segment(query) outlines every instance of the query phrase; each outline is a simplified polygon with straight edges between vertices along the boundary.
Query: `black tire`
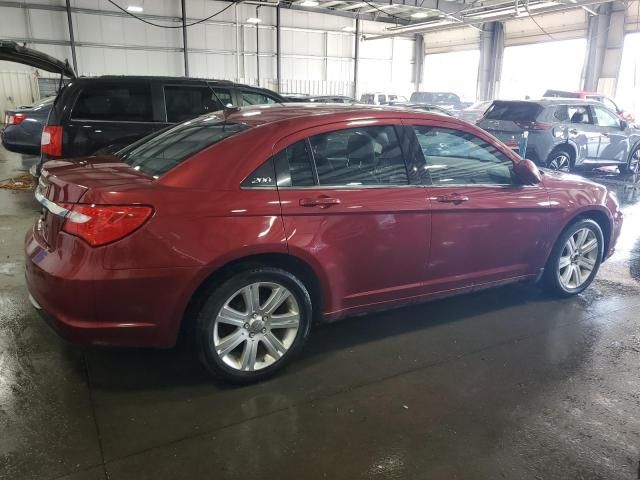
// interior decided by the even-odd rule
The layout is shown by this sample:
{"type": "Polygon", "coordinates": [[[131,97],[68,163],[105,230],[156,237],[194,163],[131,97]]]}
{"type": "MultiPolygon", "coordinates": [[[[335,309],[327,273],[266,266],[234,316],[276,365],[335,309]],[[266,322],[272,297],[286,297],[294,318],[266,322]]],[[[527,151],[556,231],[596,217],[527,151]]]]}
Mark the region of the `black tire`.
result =
{"type": "MultiPolygon", "coordinates": [[[[213,376],[226,382],[237,384],[247,384],[261,381],[271,376],[284,367],[299,354],[309,335],[312,323],[313,310],[310,294],[302,281],[292,274],[282,269],[265,267],[255,267],[239,272],[219,285],[213,287],[208,293],[196,318],[196,327],[193,333],[200,360],[213,376]],[[275,283],[288,289],[297,303],[299,318],[298,329],[292,342],[286,352],[272,364],[258,370],[250,371],[244,371],[233,367],[224,362],[217,352],[214,343],[214,334],[215,322],[219,312],[228,300],[241,289],[257,282],[264,283],[275,283]]],[[[261,343],[256,337],[256,344],[261,343]]],[[[258,331],[255,335],[260,336],[258,331]]]]}
{"type": "Polygon", "coordinates": [[[618,168],[621,174],[636,174],[640,173],[640,145],[634,149],[634,150],[630,156],[628,162],[624,165],[620,165],[618,168]]]}
{"type": "Polygon", "coordinates": [[[553,248],[546,264],[543,279],[543,285],[549,292],[557,296],[564,297],[572,296],[581,293],[591,284],[597,273],[602,260],[604,249],[604,239],[602,231],[599,225],[592,219],[585,218],[577,220],[568,226],[561,234],[553,248]],[[579,231],[585,228],[594,233],[597,243],[597,255],[593,269],[584,282],[576,288],[570,288],[563,284],[560,277],[560,258],[569,239],[579,231]]]}
{"type": "Polygon", "coordinates": [[[548,156],[545,162],[545,167],[554,170],[569,172],[573,171],[574,167],[574,155],[572,149],[566,146],[561,146],[555,148],[548,156]]]}

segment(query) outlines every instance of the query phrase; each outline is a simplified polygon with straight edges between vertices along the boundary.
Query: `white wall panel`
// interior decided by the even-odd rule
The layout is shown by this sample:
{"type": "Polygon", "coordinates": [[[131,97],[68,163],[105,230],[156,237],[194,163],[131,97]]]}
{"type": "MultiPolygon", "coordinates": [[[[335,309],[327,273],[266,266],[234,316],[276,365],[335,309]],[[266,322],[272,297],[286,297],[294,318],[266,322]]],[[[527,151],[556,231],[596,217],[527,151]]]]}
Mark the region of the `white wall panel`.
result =
{"type": "Polygon", "coordinates": [[[524,17],[511,20],[505,22],[505,46],[510,46],[528,44],[552,40],[539,28],[541,27],[554,38],[553,40],[562,40],[570,39],[585,38],[587,30],[587,13],[583,10],[577,9],[574,10],[534,16],[540,27],[528,17],[524,17]]]}
{"type": "Polygon", "coordinates": [[[10,109],[20,105],[28,104],[32,103],[39,98],[36,79],[32,72],[22,71],[0,71],[0,123],[4,121],[4,114],[6,109],[10,109]]]}
{"type": "Polygon", "coordinates": [[[229,55],[205,53],[190,53],[189,57],[191,74],[193,77],[224,79],[231,80],[236,78],[236,59],[235,55],[229,55]]]}
{"type": "Polygon", "coordinates": [[[0,13],[2,20],[0,24],[1,28],[0,29],[2,38],[23,38],[27,37],[25,13],[23,9],[15,8],[2,8],[0,13]]]}
{"type": "Polygon", "coordinates": [[[467,27],[446,30],[424,34],[425,50],[427,54],[431,54],[462,50],[471,50],[479,48],[480,32],[475,29],[467,27]]]}

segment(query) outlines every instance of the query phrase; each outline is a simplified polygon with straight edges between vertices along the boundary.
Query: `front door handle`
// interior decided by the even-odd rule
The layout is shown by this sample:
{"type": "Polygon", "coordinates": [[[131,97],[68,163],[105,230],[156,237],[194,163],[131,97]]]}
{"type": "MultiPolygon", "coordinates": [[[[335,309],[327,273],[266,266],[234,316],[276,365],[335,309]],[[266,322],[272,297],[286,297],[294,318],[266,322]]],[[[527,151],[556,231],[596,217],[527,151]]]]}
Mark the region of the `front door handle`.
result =
{"type": "Polygon", "coordinates": [[[607,132],[603,132],[602,135],[606,137],[608,137],[611,135],[607,132]]]}
{"type": "Polygon", "coordinates": [[[300,206],[307,207],[314,207],[327,208],[333,205],[341,204],[340,199],[332,197],[326,196],[321,196],[314,198],[304,198],[299,201],[300,206]]]}
{"type": "Polygon", "coordinates": [[[571,134],[576,135],[578,134],[578,130],[574,128],[575,129],[570,129],[569,132],[571,134]]]}
{"type": "Polygon", "coordinates": [[[437,196],[435,199],[439,202],[444,203],[450,203],[459,204],[467,201],[470,199],[467,196],[453,193],[455,194],[437,196]]]}

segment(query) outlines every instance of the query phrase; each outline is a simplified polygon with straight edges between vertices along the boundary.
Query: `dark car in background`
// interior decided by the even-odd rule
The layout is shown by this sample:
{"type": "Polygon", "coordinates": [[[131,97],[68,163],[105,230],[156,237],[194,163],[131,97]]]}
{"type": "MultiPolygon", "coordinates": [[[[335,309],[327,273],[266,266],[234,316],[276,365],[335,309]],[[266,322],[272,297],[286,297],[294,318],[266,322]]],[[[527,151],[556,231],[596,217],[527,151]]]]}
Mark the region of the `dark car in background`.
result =
{"type": "Polygon", "coordinates": [[[403,102],[394,103],[396,102],[390,104],[391,106],[402,107],[411,109],[420,110],[425,112],[434,113],[447,116],[453,116],[452,112],[441,107],[435,105],[423,104],[415,104],[403,102]]]}
{"type": "Polygon", "coordinates": [[[42,132],[50,111],[54,103],[55,97],[48,97],[32,104],[5,111],[4,128],[0,133],[2,144],[7,150],[14,152],[23,154],[38,155],[40,152],[40,148],[42,132]]]}
{"type": "Polygon", "coordinates": [[[410,103],[437,105],[448,110],[462,110],[465,106],[457,94],[450,92],[434,92],[419,91],[411,93],[410,103]]]}
{"type": "Polygon", "coordinates": [[[555,170],[570,171],[578,167],[617,166],[622,173],[636,173],[640,171],[640,130],[620,119],[614,111],[608,109],[600,102],[577,99],[548,98],[535,101],[494,101],[477,125],[492,134],[512,148],[517,149],[524,131],[528,131],[528,143],[526,151],[519,153],[539,164],[555,170]]]}
{"type": "Polygon", "coordinates": [[[123,76],[77,77],[69,64],[32,49],[27,48],[10,41],[0,41],[0,60],[11,61],[58,73],[71,79],[60,91],[52,107],[41,136],[41,161],[33,173],[38,174],[42,163],[51,159],[78,157],[99,152],[114,152],[148,135],[171,125],[194,118],[203,114],[232,107],[261,104],[281,103],[285,100],[276,93],[266,89],[225,81],[176,77],[123,76]]]}

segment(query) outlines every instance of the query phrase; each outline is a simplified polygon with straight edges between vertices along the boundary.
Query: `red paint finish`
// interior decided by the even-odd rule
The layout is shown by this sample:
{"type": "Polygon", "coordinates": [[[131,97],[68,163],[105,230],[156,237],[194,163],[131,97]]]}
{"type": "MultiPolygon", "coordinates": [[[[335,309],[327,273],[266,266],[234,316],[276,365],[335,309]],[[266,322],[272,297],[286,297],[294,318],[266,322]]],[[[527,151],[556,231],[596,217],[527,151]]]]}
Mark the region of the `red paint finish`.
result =
{"type": "Polygon", "coordinates": [[[153,215],[135,231],[107,245],[93,246],[63,228],[66,219],[47,211],[26,235],[26,281],[30,294],[45,316],[62,335],[77,343],[171,347],[193,295],[206,279],[230,263],[266,255],[273,262],[290,255],[313,271],[321,290],[322,304],[317,305],[328,319],[455,292],[537,277],[562,229],[579,214],[596,215],[605,227],[609,256],[613,251],[622,219],[615,202],[601,186],[578,177],[544,172],[541,184],[506,187],[462,186],[431,186],[412,179],[412,186],[280,188],[240,188],[245,177],[286,146],[312,135],[360,124],[398,125],[409,124],[438,125],[470,132],[488,141],[516,163],[521,158],[488,134],[466,123],[429,114],[399,109],[325,105],[319,104],[245,108],[228,115],[228,121],[246,123],[250,128],[198,153],[156,180],[110,157],[89,158],[81,162],[50,161],[43,169],[43,196],[59,205],[144,205],[153,208],[153,215]]]}

